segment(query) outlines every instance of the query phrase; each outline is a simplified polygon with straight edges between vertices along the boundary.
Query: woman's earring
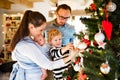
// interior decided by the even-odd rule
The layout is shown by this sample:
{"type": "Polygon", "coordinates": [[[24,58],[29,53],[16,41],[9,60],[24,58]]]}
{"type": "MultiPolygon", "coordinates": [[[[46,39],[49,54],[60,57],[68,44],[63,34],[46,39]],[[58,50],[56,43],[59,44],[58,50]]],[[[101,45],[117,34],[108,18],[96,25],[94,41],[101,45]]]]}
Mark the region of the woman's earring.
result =
{"type": "Polygon", "coordinates": [[[34,36],[30,36],[31,39],[34,40],[34,36]]]}

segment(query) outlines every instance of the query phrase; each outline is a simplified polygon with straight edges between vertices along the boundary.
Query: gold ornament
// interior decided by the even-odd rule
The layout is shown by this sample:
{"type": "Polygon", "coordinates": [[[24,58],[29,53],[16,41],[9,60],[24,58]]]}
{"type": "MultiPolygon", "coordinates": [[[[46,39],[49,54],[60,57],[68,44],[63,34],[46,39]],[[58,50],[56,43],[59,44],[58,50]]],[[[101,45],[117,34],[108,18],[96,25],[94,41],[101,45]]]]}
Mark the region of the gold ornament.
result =
{"type": "Polygon", "coordinates": [[[101,72],[104,74],[108,74],[110,71],[110,65],[109,67],[108,63],[102,63],[100,67],[101,72]]]}
{"type": "Polygon", "coordinates": [[[101,17],[104,13],[103,9],[101,8],[99,8],[99,14],[101,17]]]}

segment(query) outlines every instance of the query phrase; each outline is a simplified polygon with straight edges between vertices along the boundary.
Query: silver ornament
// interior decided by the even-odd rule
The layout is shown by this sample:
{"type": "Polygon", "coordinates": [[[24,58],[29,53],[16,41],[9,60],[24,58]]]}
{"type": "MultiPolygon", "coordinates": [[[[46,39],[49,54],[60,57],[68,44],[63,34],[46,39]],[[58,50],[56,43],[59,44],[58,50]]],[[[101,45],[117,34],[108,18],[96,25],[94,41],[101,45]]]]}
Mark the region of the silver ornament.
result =
{"type": "Polygon", "coordinates": [[[105,38],[104,34],[100,31],[99,32],[95,34],[94,38],[96,42],[103,42],[105,38]]]}
{"type": "Polygon", "coordinates": [[[114,12],[115,11],[117,6],[116,5],[115,3],[111,2],[110,3],[109,1],[107,10],[110,12],[114,12]]]}

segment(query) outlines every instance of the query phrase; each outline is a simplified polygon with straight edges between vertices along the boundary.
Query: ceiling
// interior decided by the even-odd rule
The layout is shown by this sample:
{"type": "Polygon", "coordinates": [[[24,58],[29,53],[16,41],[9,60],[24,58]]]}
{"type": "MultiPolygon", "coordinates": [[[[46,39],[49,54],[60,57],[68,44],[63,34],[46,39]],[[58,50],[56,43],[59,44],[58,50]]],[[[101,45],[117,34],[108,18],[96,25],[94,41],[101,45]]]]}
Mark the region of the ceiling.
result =
{"type": "Polygon", "coordinates": [[[1,0],[0,3],[0,14],[1,12],[6,13],[12,13],[21,12],[26,9],[30,9],[34,7],[34,3],[37,2],[46,2],[50,4],[51,6],[55,6],[58,1],[59,0],[1,0]]]}
{"type": "MultiPolygon", "coordinates": [[[[0,8],[6,9],[10,9],[12,4],[21,4],[29,8],[32,8],[33,7],[33,3],[36,2],[42,2],[47,0],[2,0],[0,3],[0,8]]],[[[58,1],[56,0],[48,0],[46,1],[51,1],[52,3],[56,3],[58,1]]]]}
{"type": "Polygon", "coordinates": [[[6,13],[23,12],[22,11],[22,10],[29,9],[33,8],[34,7],[34,3],[37,2],[42,2],[49,3],[52,7],[56,7],[56,4],[59,5],[64,3],[69,5],[70,7],[71,5],[72,11],[73,9],[75,13],[78,13],[82,11],[80,10],[84,10],[86,6],[87,7],[92,1],[93,0],[2,0],[0,3],[0,13],[2,11],[6,13]]]}

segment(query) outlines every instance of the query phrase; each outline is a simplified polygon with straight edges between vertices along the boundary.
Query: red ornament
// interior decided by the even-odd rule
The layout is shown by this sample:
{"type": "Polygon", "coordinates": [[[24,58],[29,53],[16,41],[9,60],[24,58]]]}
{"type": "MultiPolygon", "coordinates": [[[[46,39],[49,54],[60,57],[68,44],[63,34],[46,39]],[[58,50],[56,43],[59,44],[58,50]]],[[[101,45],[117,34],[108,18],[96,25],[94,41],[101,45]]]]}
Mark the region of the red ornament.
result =
{"type": "Polygon", "coordinates": [[[67,80],[71,80],[71,76],[67,76],[67,80]]]}
{"type": "Polygon", "coordinates": [[[83,38],[82,37],[82,42],[85,42],[87,45],[88,47],[90,44],[90,40],[83,38]]]}
{"type": "Polygon", "coordinates": [[[112,30],[112,23],[107,20],[103,20],[102,22],[102,26],[104,31],[106,35],[108,40],[112,39],[111,38],[112,30]]]}
{"type": "Polygon", "coordinates": [[[76,64],[80,63],[81,59],[80,57],[77,57],[77,59],[74,63],[76,64]]]}
{"type": "Polygon", "coordinates": [[[78,80],[86,80],[87,76],[86,74],[82,73],[78,73],[78,80]]]}
{"type": "Polygon", "coordinates": [[[78,79],[76,80],[86,80],[87,78],[87,76],[84,72],[84,68],[82,68],[82,71],[78,73],[78,79]]]}
{"type": "Polygon", "coordinates": [[[98,44],[95,40],[93,43],[94,46],[98,46],[98,44]]]}
{"type": "Polygon", "coordinates": [[[91,55],[93,52],[94,51],[90,49],[89,51],[91,55]]]}
{"type": "Polygon", "coordinates": [[[97,9],[95,4],[92,3],[90,6],[90,10],[95,11],[97,9]]]}

